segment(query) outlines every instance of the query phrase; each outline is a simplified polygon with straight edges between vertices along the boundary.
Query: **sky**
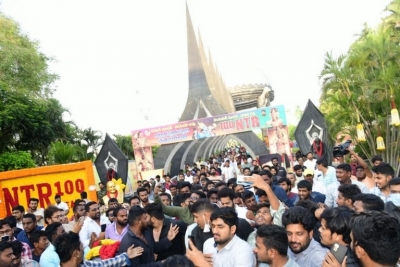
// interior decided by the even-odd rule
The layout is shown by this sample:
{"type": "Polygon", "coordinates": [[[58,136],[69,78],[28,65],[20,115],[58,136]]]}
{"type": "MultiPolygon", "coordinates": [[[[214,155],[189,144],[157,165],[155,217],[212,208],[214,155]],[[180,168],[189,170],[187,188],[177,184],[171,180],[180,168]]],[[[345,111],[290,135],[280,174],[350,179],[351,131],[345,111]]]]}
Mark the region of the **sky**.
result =
{"type": "MultiPolygon", "coordinates": [[[[92,0],[83,1],[75,0],[64,1],[48,0],[0,0],[0,12],[12,18],[20,24],[23,33],[39,43],[41,52],[56,59],[50,65],[50,70],[61,76],[55,84],[56,91],[54,95],[71,113],[64,118],[75,121],[80,128],[90,127],[103,133],[129,135],[134,130],[176,123],[183,112],[188,94],[187,51],[185,0],[118,0],[114,1],[92,0]]],[[[303,110],[309,98],[319,106],[320,86],[319,75],[324,65],[324,57],[327,52],[337,56],[346,53],[366,23],[374,28],[385,14],[384,10],[390,0],[304,0],[300,1],[276,0],[188,0],[187,3],[196,32],[200,32],[204,45],[211,53],[213,60],[228,86],[265,82],[269,83],[275,91],[275,99],[271,105],[285,105],[289,123],[295,124],[294,112],[297,105],[303,110]]]]}

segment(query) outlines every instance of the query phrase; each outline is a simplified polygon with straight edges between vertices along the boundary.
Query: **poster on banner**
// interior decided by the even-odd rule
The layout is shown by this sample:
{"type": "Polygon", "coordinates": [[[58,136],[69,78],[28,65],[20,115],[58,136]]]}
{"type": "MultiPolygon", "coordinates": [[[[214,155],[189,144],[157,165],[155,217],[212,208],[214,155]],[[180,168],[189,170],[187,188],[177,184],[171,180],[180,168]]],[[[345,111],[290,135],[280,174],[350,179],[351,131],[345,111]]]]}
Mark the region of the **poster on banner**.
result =
{"type": "Polygon", "coordinates": [[[290,143],[290,138],[289,138],[287,126],[281,126],[279,127],[275,127],[271,128],[267,128],[270,153],[272,154],[277,153],[282,154],[286,154],[290,155],[291,154],[290,143]]]}
{"type": "Polygon", "coordinates": [[[155,170],[154,169],[154,162],[152,152],[152,148],[148,146],[147,147],[135,148],[134,151],[135,160],[138,172],[155,170]]]}
{"type": "Polygon", "coordinates": [[[258,109],[242,111],[235,113],[228,114],[188,121],[181,122],[169,125],[132,131],[132,140],[134,148],[141,148],[150,146],[182,142],[210,137],[244,132],[267,127],[278,127],[286,125],[286,119],[284,106],[278,106],[274,107],[266,107],[258,109]]]}
{"type": "Polygon", "coordinates": [[[42,208],[46,208],[51,204],[55,204],[55,195],[60,195],[62,201],[66,203],[70,208],[71,214],[74,201],[80,198],[80,193],[84,191],[88,193],[88,199],[97,200],[96,187],[93,172],[92,161],[85,161],[78,163],[57,165],[3,172],[0,178],[0,190],[1,194],[0,211],[0,217],[11,215],[11,208],[17,205],[28,207],[30,198],[37,198],[39,201],[38,206],[42,208]]]}

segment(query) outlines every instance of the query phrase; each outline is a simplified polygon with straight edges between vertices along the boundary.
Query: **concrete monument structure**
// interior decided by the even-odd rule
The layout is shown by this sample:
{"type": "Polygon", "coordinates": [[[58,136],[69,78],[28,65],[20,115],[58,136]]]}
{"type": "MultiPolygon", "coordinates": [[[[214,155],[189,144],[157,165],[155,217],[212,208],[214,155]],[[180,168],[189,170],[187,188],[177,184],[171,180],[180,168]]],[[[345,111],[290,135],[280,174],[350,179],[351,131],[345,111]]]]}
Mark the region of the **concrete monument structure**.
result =
{"type": "MultiPolygon", "coordinates": [[[[218,70],[215,66],[209,51],[208,59],[199,32],[199,42],[197,40],[188,8],[186,5],[188,63],[189,91],[187,102],[179,121],[184,121],[208,117],[236,112],[236,104],[231,96],[232,92],[228,90],[218,70]]],[[[268,150],[262,141],[252,131],[240,133],[172,144],[163,145],[160,147],[154,160],[155,169],[163,168],[165,173],[177,174],[180,169],[183,169],[185,163],[192,163],[196,161],[198,157],[206,158],[216,150],[222,149],[227,142],[232,138],[242,144],[252,156],[263,155],[268,154],[268,150]]],[[[247,106],[240,102],[240,107],[258,107],[259,102],[263,104],[268,103],[273,99],[270,87],[266,90],[267,85],[261,85],[262,88],[254,93],[252,88],[247,88],[241,92],[242,96],[246,95],[247,106]]]]}

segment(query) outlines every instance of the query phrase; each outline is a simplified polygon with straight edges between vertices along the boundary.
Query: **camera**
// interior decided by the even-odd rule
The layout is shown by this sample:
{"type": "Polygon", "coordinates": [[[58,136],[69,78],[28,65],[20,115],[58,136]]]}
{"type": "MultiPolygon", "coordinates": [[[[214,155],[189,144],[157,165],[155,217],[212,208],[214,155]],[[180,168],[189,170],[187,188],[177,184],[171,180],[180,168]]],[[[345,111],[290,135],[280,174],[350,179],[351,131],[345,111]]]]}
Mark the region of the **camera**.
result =
{"type": "Polygon", "coordinates": [[[352,140],[348,140],[346,141],[340,145],[334,147],[333,150],[333,157],[342,157],[350,152],[347,150],[352,142],[352,140]]]}

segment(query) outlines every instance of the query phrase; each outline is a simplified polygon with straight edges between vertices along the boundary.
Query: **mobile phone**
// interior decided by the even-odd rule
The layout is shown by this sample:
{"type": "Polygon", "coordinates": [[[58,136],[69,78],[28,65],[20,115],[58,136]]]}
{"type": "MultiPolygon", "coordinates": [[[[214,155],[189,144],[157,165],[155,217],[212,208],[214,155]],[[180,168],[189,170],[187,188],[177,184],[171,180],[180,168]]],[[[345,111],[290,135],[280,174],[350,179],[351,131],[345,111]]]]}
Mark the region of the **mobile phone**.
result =
{"type": "Polygon", "coordinates": [[[10,239],[10,238],[7,234],[6,236],[2,236],[1,239],[1,241],[9,241],[10,239]]]}
{"type": "Polygon", "coordinates": [[[101,232],[105,232],[107,225],[106,224],[102,224],[101,227],[101,232]]]}
{"type": "Polygon", "coordinates": [[[342,263],[347,253],[348,248],[347,247],[337,243],[336,243],[331,247],[330,252],[333,254],[340,264],[342,263]]]}
{"type": "Polygon", "coordinates": [[[245,179],[245,177],[249,177],[251,176],[237,175],[237,184],[240,184],[245,186],[249,186],[253,184],[252,182],[247,182],[243,179],[245,179]]]}

